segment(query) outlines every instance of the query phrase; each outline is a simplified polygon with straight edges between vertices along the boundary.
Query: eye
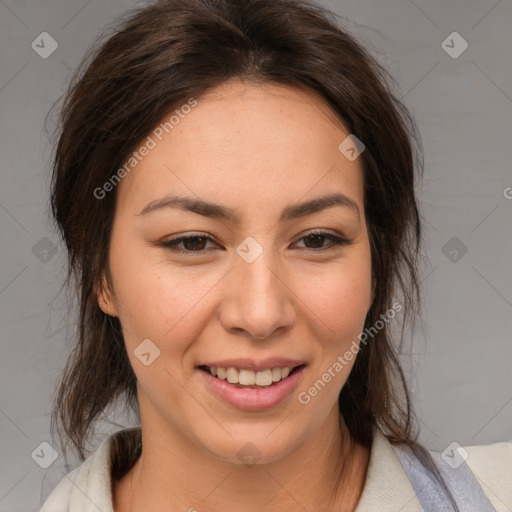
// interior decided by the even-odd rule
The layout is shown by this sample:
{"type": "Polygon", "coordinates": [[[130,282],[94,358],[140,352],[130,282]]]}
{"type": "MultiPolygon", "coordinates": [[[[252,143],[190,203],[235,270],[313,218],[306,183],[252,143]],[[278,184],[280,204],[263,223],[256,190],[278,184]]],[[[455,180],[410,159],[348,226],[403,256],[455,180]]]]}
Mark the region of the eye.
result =
{"type": "Polygon", "coordinates": [[[322,252],[327,250],[332,249],[336,246],[350,245],[351,241],[347,239],[330,233],[319,231],[316,231],[308,233],[299,239],[300,240],[308,241],[313,247],[306,247],[306,252],[322,252]],[[331,240],[331,246],[324,246],[323,242],[327,239],[331,240]]]}
{"type": "Polygon", "coordinates": [[[205,248],[205,244],[209,241],[213,241],[212,238],[201,233],[193,234],[190,236],[181,237],[161,242],[162,246],[174,252],[179,253],[187,254],[194,253],[200,253],[204,252],[205,248]],[[185,250],[177,248],[182,243],[185,250]]]}
{"type": "MultiPolygon", "coordinates": [[[[210,241],[215,244],[214,240],[210,237],[203,233],[195,233],[188,236],[184,236],[161,242],[160,245],[176,253],[187,254],[203,254],[206,250],[206,244],[210,241]],[[182,244],[183,249],[178,247],[182,244]]],[[[314,247],[305,247],[305,252],[324,252],[337,246],[349,245],[351,241],[343,237],[337,236],[331,233],[319,231],[315,231],[307,234],[299,239],[305,241],[314,247]],[[325,246],[324,243],[326,239],[331,241],[330,246],[325,246]]]]}

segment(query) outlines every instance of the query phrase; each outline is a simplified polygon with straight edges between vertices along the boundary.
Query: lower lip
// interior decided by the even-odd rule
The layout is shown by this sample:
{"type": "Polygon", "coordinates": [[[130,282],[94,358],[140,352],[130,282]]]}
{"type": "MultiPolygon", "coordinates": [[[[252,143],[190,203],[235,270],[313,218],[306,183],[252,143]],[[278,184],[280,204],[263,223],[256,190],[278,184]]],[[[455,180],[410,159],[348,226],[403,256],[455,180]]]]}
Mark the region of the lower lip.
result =
{"type": "Polygon", "coordinates": [[[287,377],[267,388],[258,389],[244,388],[240,388],[233,385],[224,380],[219,379],[211,375],[210,373],[198,368],[197,370],[211,390],[223,399],[229,404],[241,410],[254,411],[267,409],[276,406],[290,396],[296,387],[304,371],[305,366],[301,366],[287,377]]]}

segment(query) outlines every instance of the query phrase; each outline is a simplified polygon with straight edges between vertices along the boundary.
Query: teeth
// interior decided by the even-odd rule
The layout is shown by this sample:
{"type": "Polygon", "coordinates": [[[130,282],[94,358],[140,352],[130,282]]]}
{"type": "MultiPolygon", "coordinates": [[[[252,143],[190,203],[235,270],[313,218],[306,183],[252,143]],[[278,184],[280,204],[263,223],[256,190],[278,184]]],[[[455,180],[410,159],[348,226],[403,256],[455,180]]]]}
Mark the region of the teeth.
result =
{"type": "Polygon", "coordinates": [[[230,383],[238,383],[239,381],[239,371],[235,368],[228,368],[227,371],[227,381],[230,383]]]}
{"type": "Polygon", "coordinates": [[[254,385],[256,382],[256,375],[254,371],[247,370],[243,369],[242,368],[239,372],[239,377],[238,382],[242,385],[254,385]]]}
{"type": "Polygon", "coordinates": [[[210,367],[210,371],[211,375],[215,376],[221,380],[226,380],[230,383],[235,384],[239,384],[243,386],[251,386],[255,385],[260,386],[268,386],[285,378],[290,374],[292,367],[282,367],[262,370],[257,372],[251,370],[234,368],[210,367]]]}
{"type": "Polygon", "coordinates": [[[268,369],[267,370],[259,371],[256,374],[256,384],[262,386],[268,386],[272,384],[272,370],[268,369]]]}

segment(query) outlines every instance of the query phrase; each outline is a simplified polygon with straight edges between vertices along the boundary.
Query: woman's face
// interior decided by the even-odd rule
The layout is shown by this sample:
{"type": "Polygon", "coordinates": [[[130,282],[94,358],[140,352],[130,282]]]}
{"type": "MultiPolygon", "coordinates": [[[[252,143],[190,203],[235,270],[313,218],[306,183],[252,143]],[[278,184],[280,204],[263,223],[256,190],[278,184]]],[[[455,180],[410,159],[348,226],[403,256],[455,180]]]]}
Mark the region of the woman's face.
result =
{"type": "Polygon", "coordinates": [[[140,161],[116,186],[117,200],[109,257],[113,289],[99,296],[99,305],[105,312],[120,319],[128,355],[137,379],[142,426],[183,439],[223,460],[240,462],[250,441],[255,447],[262,462],[280,459],[320,431],[328,416],[337,415],[337,398],[356,359],[342,358],[358,341],[371,300],[371,265],[369,241],[364,216],[362,159],[347,158],[338,146],[350,135],[335,119],[328,107],[314,95],[282,86],[245,84],[234,81],[217,88],[180,113],[165,129],[157,128],[141,146],[140,161]],[[203,365],[228,367],[228,379],[257,379],[264,387],[256,388],[228,382],[206,372],[203,365]],[[278,368],[301,366],[288,377],[278,368]],[[337,195],[327,206],[317,199],[337,195]],[[170,198],[188,198],[178,208],[170,198]],[[267,387],[271,376],[282,380],[267,387]]]}

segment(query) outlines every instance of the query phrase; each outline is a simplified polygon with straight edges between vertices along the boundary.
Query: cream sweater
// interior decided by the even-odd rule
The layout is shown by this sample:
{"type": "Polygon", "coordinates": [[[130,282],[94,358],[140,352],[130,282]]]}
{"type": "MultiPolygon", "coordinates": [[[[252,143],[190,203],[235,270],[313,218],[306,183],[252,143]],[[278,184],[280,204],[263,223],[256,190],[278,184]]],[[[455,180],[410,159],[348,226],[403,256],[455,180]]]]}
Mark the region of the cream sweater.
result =
{"type": "MultiPolygon", "coordinates": [[[[77,468],[63,478],[47,499],[40,512],[113,512],[111,485],[112,484],[110,451],[111,443],[115,436],[137,434],[141,427],[133,427],[112,434],[102,442],[96,451],[92,454],[77,468]]],[[[422,512],[422,508],[409,479],[391,445],[380,429],[375,428],[370,460],[364,488],[355,512],[422,512]]],[[[466,462],[487,497],[497,512],[512,512],[512,442],[499,442],[494,444],[464,447],[469,455],[466,462]]]]}

